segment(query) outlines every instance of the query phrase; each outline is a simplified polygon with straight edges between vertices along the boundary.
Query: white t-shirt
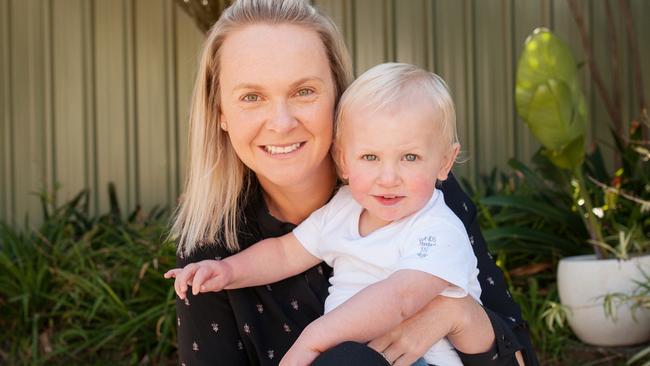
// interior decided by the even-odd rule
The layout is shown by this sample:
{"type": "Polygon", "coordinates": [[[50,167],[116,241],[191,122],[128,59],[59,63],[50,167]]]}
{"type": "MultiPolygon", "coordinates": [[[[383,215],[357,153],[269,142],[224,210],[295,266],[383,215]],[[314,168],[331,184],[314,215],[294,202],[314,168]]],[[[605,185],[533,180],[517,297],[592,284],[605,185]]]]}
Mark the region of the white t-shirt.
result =
{"type": "MultiPolygon", "coordinates": [[[[435,190],[431,198],[421,210],[409,216],[378,229],[363,238],[359,233],[359,219],[363,208],[352,196],[347,186],[342,186],[328,204],[313,213],[292,232],[310,254],[323,260],[334,269],[328,296],[325,302],[325,313],[329,312],[369,285],[385,279],[400,269],[420,270],[445,280],[451,284],[441,295],[451,297],[462,297],[468,294],[480,302],[481,289],[477,277],[478,272],[477,261],[470,244],[464,225],[445,203],[442,191],[435,190]]],[[[444,339],[433,345],[423,358],[429,363],[443,366],[450,365],[462,365],[456,352],[448,340],[444,339]]]]}

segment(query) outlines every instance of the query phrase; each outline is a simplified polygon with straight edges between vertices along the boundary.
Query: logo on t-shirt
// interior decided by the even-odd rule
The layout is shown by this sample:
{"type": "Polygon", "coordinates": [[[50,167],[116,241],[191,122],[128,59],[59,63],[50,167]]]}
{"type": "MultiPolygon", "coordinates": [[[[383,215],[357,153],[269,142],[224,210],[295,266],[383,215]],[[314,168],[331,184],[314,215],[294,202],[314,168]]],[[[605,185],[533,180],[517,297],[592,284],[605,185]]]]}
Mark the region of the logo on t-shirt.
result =
{"type": "Polygon", "coordinates": [[[432,236],[426,236],[418,239],[419,243],[419,251],[417,254],[418,257],[423,258],[427,257],[430,248],[436,245],[436,237],[432,236]]]}

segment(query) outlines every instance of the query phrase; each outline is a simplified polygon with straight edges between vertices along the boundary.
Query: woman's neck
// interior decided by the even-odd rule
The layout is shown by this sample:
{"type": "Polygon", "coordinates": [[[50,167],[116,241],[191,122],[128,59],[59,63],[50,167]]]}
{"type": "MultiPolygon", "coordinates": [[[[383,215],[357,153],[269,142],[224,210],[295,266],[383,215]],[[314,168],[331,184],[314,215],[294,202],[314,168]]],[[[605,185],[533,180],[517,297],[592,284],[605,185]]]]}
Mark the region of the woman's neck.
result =
{"type": "Polygon", "coordinates": [[[280,221],[298,224],[308,217],[312,212],[321,207],[328,202],[336,185],[337,179],[336,171],[333,163],[331,159],[326,159],[321,167],[317,169],[315,174],[311,174],[302,181],[288,186],[280,186],[266,180],[258,178],[263,191],[265,200],[270,213],[272,215],[280,221]]]}

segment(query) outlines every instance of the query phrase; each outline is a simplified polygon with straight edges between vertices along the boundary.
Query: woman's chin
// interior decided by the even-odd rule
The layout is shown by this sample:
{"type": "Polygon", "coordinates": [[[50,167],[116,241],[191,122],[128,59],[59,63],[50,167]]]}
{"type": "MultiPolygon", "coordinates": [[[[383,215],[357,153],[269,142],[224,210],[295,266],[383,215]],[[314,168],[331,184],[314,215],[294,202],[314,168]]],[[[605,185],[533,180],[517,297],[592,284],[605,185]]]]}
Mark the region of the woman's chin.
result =
{"type": "Polygon", "coordinates": [[[259,180],[263,183],[268,183],[278,187],[287,187],[285,188],[296,187],[302,185],[317,183],[318,185],[318,180],[314,180],[313,177],[318,175],[317,173],[317,169],[304,169],[304,167],[293,166],[289,167],[283,167],[279,165],[273,168],[270,164],[259,170],[256,173],[259,180]]]}

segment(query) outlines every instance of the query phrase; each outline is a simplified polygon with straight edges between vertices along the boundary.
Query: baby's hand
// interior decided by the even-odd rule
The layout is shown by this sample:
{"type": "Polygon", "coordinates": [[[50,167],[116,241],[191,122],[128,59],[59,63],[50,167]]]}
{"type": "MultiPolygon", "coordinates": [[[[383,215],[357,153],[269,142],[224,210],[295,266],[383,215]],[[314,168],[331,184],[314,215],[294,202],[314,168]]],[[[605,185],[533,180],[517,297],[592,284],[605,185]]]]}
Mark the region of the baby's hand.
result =
{"type": "Polygon", "coordinates": [[[192,294],[196,295],[201,292],[220,291],[225,287],[231,283],[232,275],[232,269],[226,262],[214,260],[205,260],[198,262],[189,264],[183,268],[178,268],[170,270],[164,274],[164,278],[175,278],[174,288],[180,299],[185,299],[188,285],[192,286],[192,294]]]}

